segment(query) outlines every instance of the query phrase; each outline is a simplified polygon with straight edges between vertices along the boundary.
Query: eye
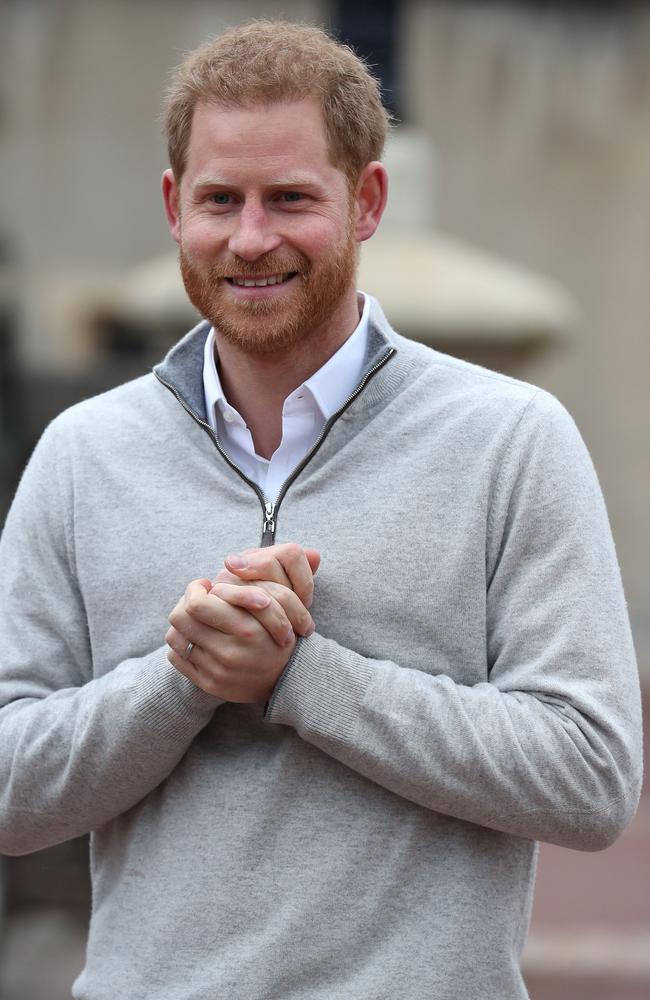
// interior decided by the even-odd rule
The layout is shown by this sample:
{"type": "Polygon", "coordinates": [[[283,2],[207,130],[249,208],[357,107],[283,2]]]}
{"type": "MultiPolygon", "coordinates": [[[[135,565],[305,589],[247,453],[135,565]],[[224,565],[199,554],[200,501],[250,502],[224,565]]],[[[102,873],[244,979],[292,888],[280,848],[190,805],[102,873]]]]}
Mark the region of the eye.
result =
{"type": "Polygon", "coordinates": [[[225,192],[215,192],[210,195],[210,199],[214,203],[218,205],[227,205],[231,203],[232,197],[231,195],[225,192]]]}
{"type": "Polygon", "coordinates": [[[280,193],[280,199],[288,203],[294,203],[299,201],[304,197],[300,192],[290,191],[280,193]]]}

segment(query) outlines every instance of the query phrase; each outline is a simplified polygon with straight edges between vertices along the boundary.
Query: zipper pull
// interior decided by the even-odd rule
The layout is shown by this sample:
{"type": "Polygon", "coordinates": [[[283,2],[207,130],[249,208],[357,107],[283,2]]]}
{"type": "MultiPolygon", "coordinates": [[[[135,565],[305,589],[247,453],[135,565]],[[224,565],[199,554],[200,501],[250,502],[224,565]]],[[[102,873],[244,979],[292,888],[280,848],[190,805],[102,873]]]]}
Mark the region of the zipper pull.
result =
{"type": "Polygon", "coordinates": [[[265,518],[263,526],[263,532],[261,542],[261,547],[266,547],[274,544],[275,526],[275,522],[274,518],[275,510],[275,504],[269,501],[265,501],[265,518]]]}

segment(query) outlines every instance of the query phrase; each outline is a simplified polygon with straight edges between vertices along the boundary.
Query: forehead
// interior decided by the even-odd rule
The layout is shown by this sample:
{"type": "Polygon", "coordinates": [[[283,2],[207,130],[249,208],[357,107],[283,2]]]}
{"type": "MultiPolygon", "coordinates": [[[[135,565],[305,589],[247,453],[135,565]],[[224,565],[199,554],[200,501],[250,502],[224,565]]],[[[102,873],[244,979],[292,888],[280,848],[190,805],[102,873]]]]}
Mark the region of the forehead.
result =
{"type": "Polygon", "coordinates": [[[235,169],[240,171],[302,169],[341,173],[331,162],[322,112],[316,98],[310,97],[298,100],[239,108],[229,108],[203,101],[198,103],[194,112],[186,165],[186,174],[190,179],[215,169],[224,170],[235,169]]]}

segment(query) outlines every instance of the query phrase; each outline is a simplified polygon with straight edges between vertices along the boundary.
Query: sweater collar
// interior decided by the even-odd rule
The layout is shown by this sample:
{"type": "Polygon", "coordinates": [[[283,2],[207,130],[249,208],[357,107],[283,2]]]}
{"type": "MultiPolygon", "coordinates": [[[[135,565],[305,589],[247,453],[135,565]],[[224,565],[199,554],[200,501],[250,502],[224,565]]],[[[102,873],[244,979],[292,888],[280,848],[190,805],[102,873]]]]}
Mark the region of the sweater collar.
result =
{"type": "MultiPolygon", "coordinates": [[[[154,366],[153,371],[156,377],[173,392],[188,409],[201,421],[207,423],[207,418],[202,375],[205,343],[211,328],[208,320],[203,320],[174,345],[161,362],[154,366]]],[[[390,353],[398,350],[397,336],[391,328],[377,300],[370,296],[370,310],[366,353],[363,366],[362,377],[390,353]]]]}

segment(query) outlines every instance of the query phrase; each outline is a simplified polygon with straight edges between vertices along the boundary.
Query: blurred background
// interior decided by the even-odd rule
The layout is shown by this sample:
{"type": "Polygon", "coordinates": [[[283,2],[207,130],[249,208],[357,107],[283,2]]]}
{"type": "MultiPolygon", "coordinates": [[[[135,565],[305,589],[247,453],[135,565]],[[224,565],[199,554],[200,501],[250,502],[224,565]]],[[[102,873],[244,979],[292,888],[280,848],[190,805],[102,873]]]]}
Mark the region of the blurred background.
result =
{"type": "MultiPolygon", "coordinates": [[[[167,163],[159,126],[161,98],[170,70],[189,48],[228,25],[260,15],[322,23],[368,58],[383,82],[385,97],[398,122],[386,153],[393,186],[384,230],[364,246],[360,287],[378,294],[393,325],[406,335],[545,387],[559,397],[574,416],[591,452],[608,505],[628,599],[646,702],[650,681],[650,576],[648,572],[650,291],[650,3],[601,2],[432,2],[421,0],[239,2],[154,0],[3,0],[0,17],[0,523],[21,470],[46,422],[70,403],[146,371],[197,318],[185,300],[159,194],[159,176],[167,163]]],[[[650,805],[644,796],[638,816],[624,837],[605,853],[587,854],[546,846],[541,849],[533,923],[523,965],[532,1000],[639,1000],[650,996],[650,805]]],[[[84,838],[31,856],[0,860],[0,1000],[60,1000],[82,965],[89,906],[86,842],[84,838]]]]}

